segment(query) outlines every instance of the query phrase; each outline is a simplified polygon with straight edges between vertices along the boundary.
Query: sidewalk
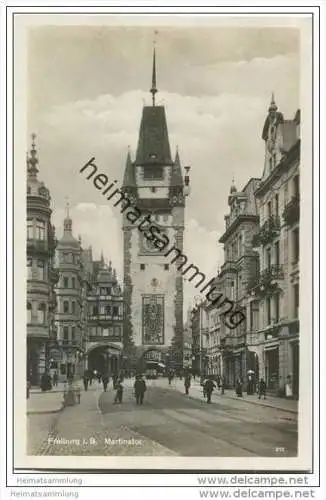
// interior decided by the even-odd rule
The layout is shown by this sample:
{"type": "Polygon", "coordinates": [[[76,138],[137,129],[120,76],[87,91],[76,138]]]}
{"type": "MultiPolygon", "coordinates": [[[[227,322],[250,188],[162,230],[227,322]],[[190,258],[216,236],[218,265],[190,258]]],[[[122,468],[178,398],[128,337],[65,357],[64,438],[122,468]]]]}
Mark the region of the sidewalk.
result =
{"type": "MultiPolygon", "coordinates": [[[[270,396],[267,396],[266,400],[262,399],[259,400],[257,394],[251,396],[247,396],[247,394],[243,392],[243,397],[237,397],[231,389],[225,390],[224,396],[220,394],[222,393],[216,389],[215,389],[213,394],[217,395],[222,398],[231,399],[250,404],[273,408],[277,410],[284,411],[295,414],[299,413],[298,412],[298,401],[294,400],[279,398],[270,396]]],[[[198,380],[192,380],[189,395],[191,397],[199,398],[203,399],[203,389],[198,380]]],[[[184,382],[178,379],[173,381],[171,386],[168,387],[173,387],[177,390],[184,393],[184,382]]]]}
{"type": "MultiPolygon", "coordinates": [[[[30,395],[27,401],[27,415],[36,414],[57,413],[61,411],[64,407],[63,405],[64,401],[64,393],[68,386],[64,383],[60,383],[51,390],[43,392],[40,388],[34,388],[30,390],[30,395]]],[[[73,383],[75,388],[83,386],[81,381],[77,381],[73,383]]]]}

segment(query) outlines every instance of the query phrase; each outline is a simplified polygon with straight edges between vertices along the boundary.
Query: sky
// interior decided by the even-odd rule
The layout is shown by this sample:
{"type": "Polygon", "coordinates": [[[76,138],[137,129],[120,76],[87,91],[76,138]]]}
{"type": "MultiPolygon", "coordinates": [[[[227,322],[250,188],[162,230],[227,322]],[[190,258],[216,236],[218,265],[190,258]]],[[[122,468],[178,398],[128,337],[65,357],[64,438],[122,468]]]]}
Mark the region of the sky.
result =
{"type": "MultiPolygon", "coordinates": [[[[217,242],[224,231],[224,217],[228,212],[227,200],[233,177],[239,191],[251,177],[262,177],[265,146],[260,136],[273,91],[278,109],[288,118],[292,118],[299,106],[299,30],[293,27],[199,26],[198,21],[193,27],[158,26],[45,26],[30,28],[28,42],[28,134],[36,132],[40,166],[40,177],[51,191],[54,223],[60,238],[67,199],[70,205],[74,235],[80,234],[84,245],[92,245],[95,259],[103,251],[105,259],[112,261],[121,280],[123,265],[121,219],[119,209],[112,206],[93,185],[79,174],[79,170],[91,157],[95,157],[99,171],[122,182],[128,146],[134,159],[143,104],[151,104],[150,88],[151,84],[153,33],[158,30],[156,38],[157,88],[156,103],[165,105],[172,155],[178,146],[182,166],[190,165],[191,194],[187,199],[184,249],[190,261],[194,263],[209,277],[213,277],[223,262],[223,247],[217,242]]],[[[185,282],[185,310],[197,293],[193,285],[185,282]]]]}

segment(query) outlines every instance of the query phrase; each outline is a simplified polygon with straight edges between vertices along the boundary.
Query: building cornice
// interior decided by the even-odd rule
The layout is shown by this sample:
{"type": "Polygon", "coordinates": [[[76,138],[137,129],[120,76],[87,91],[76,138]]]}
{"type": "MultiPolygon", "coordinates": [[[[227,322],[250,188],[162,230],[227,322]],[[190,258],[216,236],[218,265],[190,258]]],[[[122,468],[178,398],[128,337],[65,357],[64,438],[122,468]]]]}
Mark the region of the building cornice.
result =
{"type": "Polygon", "coordinates": [[[259,217],[258,215],[250,214],[239,214],[233,221],[230,225],[226,230],[219,240],[219,243],[225,243],[226,241],[233,233],[238,227],[241,223],[249,221],[254,222],[259,222],[259,217]]]}
{"type": "Polygon", "coordinates": [[[262,183],[255,192],[255,197],[260,198],[268,191],[275,182],[277,180],[291,167],[296,160],[300,161],[300,144],[301,142],[299,138],[296,143],[292,147],[286,155],[282,159],[266,180],[262,182],[262,183]]]}

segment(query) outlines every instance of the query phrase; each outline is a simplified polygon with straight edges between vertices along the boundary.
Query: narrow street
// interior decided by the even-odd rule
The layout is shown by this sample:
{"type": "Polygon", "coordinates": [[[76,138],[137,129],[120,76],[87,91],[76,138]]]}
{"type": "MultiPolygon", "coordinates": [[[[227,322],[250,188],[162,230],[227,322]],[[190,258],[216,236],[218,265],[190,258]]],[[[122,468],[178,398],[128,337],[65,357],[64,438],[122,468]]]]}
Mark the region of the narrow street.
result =
{"type": "Polygon", "coordinates": [[[53,455],[94,455],[185,456],[225,456],[232,457],[259,456],[263,457],[280,456],[295,456],[297,444],[297,417],[295,413],[248,402],[214,394],[210,406],[204,401],[200,392],[196,387],[191,388],[189,397],[183,394],[182,382],[176,381],[170,387],[166,379],[147,381],[148,388],[143,406],[135,405],[131,380],[125,380],[123,404],[113,404],[114,394],[111,381],[108,392],[103,392],[101,386],[82,393],[81,404],[66,408],[58,417],[53,435],[47,439],[47,446],[42,445],[40,454],[53,455]]]}

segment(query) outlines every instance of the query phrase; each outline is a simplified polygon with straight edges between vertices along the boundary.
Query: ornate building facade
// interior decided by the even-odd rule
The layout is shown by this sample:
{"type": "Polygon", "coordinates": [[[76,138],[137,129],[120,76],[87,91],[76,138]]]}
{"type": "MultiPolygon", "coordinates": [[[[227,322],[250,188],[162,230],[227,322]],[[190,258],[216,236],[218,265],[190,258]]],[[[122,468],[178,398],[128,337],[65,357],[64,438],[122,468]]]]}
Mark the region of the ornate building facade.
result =
{"type": "Polygon", "coordinates": [[[93,282],[87,298],[88,304],[88,335],[86,347],[86,368],[104,373],[114,374],[118,373],[123,366],[124,361],[122,352],[123,344],[123,295],[121,287],[118,281],[115,269],[113,270],[111,260],[107,266],[102,255],[101,261],[93,261],[93,282]]]}
{"type": "MultiPolygon", "coordinates": [[[[179,360],[182,366],[183,304],[183,280],[181,272],[176,265],[170,265],[163,253],[153,242],[155,235],[148,231],[150,224],[139,226],[140,219],[131,218],[125,211],[123,217],[124,251],[124,299],[125,303],[124,336],[125,345],[134,344],[141,356],[146,351],[153,351],[153,357],[159,361],[163,361],[164,355],[169,349],[173,356],[178,352],[179,360]],[[162,353],[161,359],[157,358],[157,351],[162,353]]],[[[155,105],[156,82],[155,51],[154,53],[152,87],[152,106],[144,106],[141,121],[136,157],[133,161],[128,153],[123,183],[123,193],[138,208],[142,220],[149,218],[159,230],[161,237],[173,243],[182,253],[183,245],[185,200],[184,185],[179,154],[172,160],[164,106],[155,105]]]]}
{"type": "Polygon", "coordinates": [[[235,328],[231,330],[222,318],[220,329],[220,348],[223,360],[223,372],[227,386],[233,387],[237,378],[246,379],[247,369],[253,369],[255,356],[248,342],[248,334],[255,325],[251,322],[252,314],[249,307],[254,309],[254,305],[250,304],[251,300],[248,295],[248,288],[257,276],[259,264],[258,254],[252,249],[252,239],[260,222],[255,200],[255,191],[259,184],[259,179],[251,178],[242,190],[238,191],[233,183],[228,199],[230,213],[225,216],[225,231],[218,242],[224,244],[224,262],[217,277],[216,286],[223,296],[235,302],[237,309],[243,312],[246,319],[235,328]]]}
{"type": "Polygon", "coordinates": [[[54,322],[54,313],[56,306],[56,298],[54,288],[59,276],[54,266],[54,260],[56,244],[55,229],[51,222],[50,192],[38,178],[38,162],[35,144],[35,135],[33,135],[33,141],[30,153],[27,157],[27,366],[27,378],[32,385],[39,385],[41,376],[49,367],[49,350],[56,340],[56,330],[54,322]]]}
{"type": "Polygon", "coordinates": [[[81,241],[74,237],[72,231],[72,220],[69,214],[69,209],[67,206],[67,212],[64,222],[63,236],[59,241],[57,247],[57,259],[60,275],[56,290],[58,306],[55,317],[58,335],[58,347],[51,352],[51,369],[57,371],[60,380],[64,380],[71,375],[75,375],[84,349],[84,337],[85,329],[83,323],[83,278],[81,254],[81,241]]]}
{"type": "Polygon", "coordinates": [[[260,274],[251,290],[252,295],[259,301],[259,331],[256,336],[256,352],[259,359],[260,375],[265,378],[268,388],[284,395],[285,385],[289,382],[293,389],[293,394],[298,396],[299,384],[299,260],[300,176],[299,172],[300,158],[300,111],[296,113],[294,119],[287,120],[278,109],[273,98],[264,124],[262,137],[265,143],[265,158],[263,175],[259,186],[255,193],[260,217],[260,227],[252,242],[259,252],[260,266],[260,274]]]}

